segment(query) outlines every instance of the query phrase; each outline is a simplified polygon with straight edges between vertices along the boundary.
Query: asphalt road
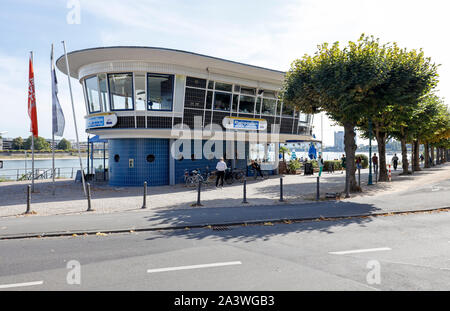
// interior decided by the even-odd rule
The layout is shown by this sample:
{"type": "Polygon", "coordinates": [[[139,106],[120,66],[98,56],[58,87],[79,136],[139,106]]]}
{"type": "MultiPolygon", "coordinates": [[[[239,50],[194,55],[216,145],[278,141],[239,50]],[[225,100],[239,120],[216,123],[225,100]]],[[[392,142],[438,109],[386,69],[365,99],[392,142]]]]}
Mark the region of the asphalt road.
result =
{"type": "Polygon", "coordinates": [[[285,224],[230,227],[226,230],[199,229],[59,238],[49,238],[0,241],[0,290],[336,290],[450,290],[450,212],[418,214],[285,224]],[[73,264],[74,260],[80,263],[79,273],[73,264]]]}

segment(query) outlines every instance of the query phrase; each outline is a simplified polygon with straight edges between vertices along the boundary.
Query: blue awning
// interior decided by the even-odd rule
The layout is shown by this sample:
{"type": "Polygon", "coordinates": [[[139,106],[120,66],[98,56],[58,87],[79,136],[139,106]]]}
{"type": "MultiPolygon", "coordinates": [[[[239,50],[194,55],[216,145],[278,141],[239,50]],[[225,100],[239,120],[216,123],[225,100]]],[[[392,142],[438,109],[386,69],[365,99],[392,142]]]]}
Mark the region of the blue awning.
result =
{"type": "Polygon", "coordinates": [[[91,143],[107,143],[108,141],[109,140],[100,139],[98,135],[97,135],[93,136],[94,137],[88,139],[88,142],[91,143]]]}

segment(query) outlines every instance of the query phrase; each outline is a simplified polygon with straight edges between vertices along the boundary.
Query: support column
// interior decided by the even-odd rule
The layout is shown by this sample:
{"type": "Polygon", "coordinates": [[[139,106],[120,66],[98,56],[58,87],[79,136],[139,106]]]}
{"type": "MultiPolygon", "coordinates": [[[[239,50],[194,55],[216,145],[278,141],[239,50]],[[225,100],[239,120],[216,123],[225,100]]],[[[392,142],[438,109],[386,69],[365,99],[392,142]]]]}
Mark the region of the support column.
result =
{"type": "Polygon", "coordinates": [[[168,157],[169,165],[169,184],[171,185],[175,185],[175,160],[172,154],[172,147],[175,141],[174,139],[170,139],[169,142],[169,159],[168,157]]]}

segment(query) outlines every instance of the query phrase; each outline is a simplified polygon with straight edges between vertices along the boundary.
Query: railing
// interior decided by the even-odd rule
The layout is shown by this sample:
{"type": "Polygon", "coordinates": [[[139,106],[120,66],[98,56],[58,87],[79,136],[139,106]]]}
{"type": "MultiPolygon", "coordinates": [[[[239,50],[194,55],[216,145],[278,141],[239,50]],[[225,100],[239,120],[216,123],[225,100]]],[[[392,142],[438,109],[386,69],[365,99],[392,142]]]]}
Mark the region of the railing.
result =
{"type": "MultiPolygon", "coordinates": [[[[73,179],[80,168],[78,167],[58,167],[60,168],[55,168],[54,173],[52,168],[35,168],[34,172],[35,180],[40,179],[51,179],[55,176],[55,179],[60,178],[69,178],[73,179]]],[[[3,179],[14,181],[32,180],[32,169],[0,169],[0,180],[3,179]]],[[[87,172],[87,168],[84,168],[85,172],[87,172]]]]}

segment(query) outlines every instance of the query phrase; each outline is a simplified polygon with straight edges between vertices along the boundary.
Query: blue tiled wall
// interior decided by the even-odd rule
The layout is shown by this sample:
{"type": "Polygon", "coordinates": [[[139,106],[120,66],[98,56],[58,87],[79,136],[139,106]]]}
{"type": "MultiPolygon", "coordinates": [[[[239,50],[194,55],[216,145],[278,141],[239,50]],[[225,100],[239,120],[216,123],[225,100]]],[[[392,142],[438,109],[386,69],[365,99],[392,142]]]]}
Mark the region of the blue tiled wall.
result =
{"type": "Polygon", "coordinates": [[[109,142],[109,184],[112,186],[142,186],[145,180],[151,186],[165,185],[169,184],[169,139],[111,139],[109,142]],[[147,155],[152,154],[156,157],[153,162],[147,162],[147,155]],[[134,168],[129,168],[129,159],[134,159],[134,168]],[[114,157],[117,153],[120,157],[119,162],[115,162],[114,157]]]}

